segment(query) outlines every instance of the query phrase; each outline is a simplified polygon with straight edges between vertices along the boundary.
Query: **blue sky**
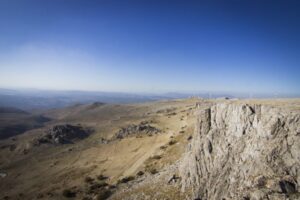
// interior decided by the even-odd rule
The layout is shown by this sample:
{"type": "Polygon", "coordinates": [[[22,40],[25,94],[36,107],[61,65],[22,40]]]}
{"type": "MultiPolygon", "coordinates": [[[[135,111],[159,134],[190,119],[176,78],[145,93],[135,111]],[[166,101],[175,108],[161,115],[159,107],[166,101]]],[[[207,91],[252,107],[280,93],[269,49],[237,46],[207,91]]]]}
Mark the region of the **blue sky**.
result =
{"type": "Polygon", "coordinates": [[[251,0],[247,1],[231,0],[224,1],[210,0],[188,1],[142,0],[130,1],[100,0],[96,1],[70,0],[0,0],[0,88],[22,88],[88,90],[134,92],[232,92],[300,94],[300,2],[289,0],[251,0]]]}

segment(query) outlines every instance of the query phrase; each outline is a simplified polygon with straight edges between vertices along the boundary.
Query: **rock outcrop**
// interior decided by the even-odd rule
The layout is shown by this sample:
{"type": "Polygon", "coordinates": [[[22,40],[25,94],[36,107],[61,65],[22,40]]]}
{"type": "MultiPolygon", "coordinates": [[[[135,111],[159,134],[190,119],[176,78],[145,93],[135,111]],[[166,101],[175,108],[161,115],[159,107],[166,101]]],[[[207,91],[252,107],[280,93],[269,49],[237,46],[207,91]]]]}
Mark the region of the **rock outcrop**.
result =
{"type": "Polygon", "coordinates": [[[199,110],[197,114],[198,118],[194,135],[187,152],[182,160],[180,168],[180,175],[182,179],[182,190],[187,193],[191,192],[192,198],[205,200],[242,199],[248,200],[271,199],[300,199],[299,191],[300,177],[300,115],[299,111],[287,110],[264,105],[251,105],[230,102],[226,103],[220,103],[208,108],[199,110]]]}
{"type": "Polygon", "coordinates": [[[88,136],[91,131],[80,126],[76,126],[67,124],[63,125],[58,125],[54,126],[46,131],[44,135],[35,140],[35,144],[38,145],[45,143],[58,144],[64,144],[71,143],[75,140],[78,139],[82,139],[88,136]]]}
{"type": "Polygon", "coordinates": [[[156,134],[160,132],[161,132],[161,130],[155,127],[150,125],[146,122],[141,122],[140,124],[136,125],[135,124],[129,125],[126,127],[121,128],[115,135],[115,138],[120,139],[121,139],[128,136],[133,135],[142,135],[144,134],[149,135],[156,134]]]}

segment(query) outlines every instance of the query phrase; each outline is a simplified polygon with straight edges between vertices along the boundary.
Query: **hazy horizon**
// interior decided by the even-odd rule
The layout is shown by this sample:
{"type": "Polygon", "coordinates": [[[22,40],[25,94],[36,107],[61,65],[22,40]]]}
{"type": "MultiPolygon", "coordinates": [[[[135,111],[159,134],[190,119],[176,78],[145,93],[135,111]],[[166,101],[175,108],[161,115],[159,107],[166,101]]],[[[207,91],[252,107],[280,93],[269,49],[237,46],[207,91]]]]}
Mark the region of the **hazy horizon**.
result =
{"type": "Polygon", "coordinates": [[[294,93],[289,93],[283,92],[279,93],[265,92],[242,92],[220,91],[207,91],[203,90],[193,91],[180,91],[172,90],[156,92],[141,92],[129,91],[95,90],[63,89],[45,89],[33,88],[11,87],[5,87],[7,88],[0,87],[0,94],[5,94],[5,92],[13,92],[14,94],[18,93],[23,94],[41,94],[39,95],[48,94],[95,94],[99,93],[99,94],[103,93],[112,94],[137,95],[144,96],[155,96],[155,95],[168,97],[170,95],[174,95],[190,97],[216,98],[220,97],[241,98],[289,98],[287,97],[296,98],[300,98],[300,94],[294,93]]]}
{"type": "Polygon", "coordinates": [[[38,1],[34,0],[22,1],[11,0],[0,2],[0,88],[32,88],[42,90],[69,90],[159,94],[171,92],[190,93],[204,92],[208,93],[251,94],[300,95],[300,39],[300,2],[291,0],[287,1],[178,1],[115,1],[92,1],[68,0],[64,1],[52,0],[38,1]]]}

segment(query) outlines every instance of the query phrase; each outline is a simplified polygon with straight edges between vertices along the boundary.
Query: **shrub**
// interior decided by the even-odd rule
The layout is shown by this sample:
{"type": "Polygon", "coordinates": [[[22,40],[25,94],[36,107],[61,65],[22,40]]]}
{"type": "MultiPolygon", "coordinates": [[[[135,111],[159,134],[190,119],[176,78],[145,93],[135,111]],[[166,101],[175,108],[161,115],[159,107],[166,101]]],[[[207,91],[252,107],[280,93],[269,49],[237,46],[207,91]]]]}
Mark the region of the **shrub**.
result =
{"type": "Polygon", "coordinates": [[[115,189],[116,187],[116,185],[109,185],[109,189],[115,189]]]}
{"type": "Polygon", "coordinates": [[[126,183],[135,179],[134,178],[133,176],[128,176],[123,178],[119,180],[118,179],[118,183],[126,183]]]}
{"type": "Polygon", "coordinates": [[[102,188],[106,186],[108,186],[108,184],[104,181],[100,181],[102,182],[92,184],[89,188],[90,192],[91,192],[100,188],[102,188]]]}
{"type": "Polygon", "coordinates": [[[86,183],[90,183],[94,181],[94,179],[90,177],[86,177],[85,180],[86,183]]]}
{"type": "Polygon", "coordinates": [[[107,177],[102,174],[101,174],[97,176],[97,179],[100,180],[105,180],[109,178],[107,177]]]}
{"type": "Polygon", "coordinates": [[[98,183],[97,184],[98,187],[103,187],[108,186],[108,183],[104,182],[106,181],[102,181],[98,183]]]}
{"type": "Polygon", "coordinates": [[[62,192],[63,196],[69,198],[75,197],[76,195],[76,193],[68,189],[64,189],[62,192]]]}
{"type": "Polygon", "coordinates": [[[168,144],[171,145],[173,145],[177,143],[177,141],[175,140],[170,140],[168,144]]]}
{"type": "Polygon", "coordinates": [[[262,176],[258,178],[257,183],[257,187],[261,188],[265,187],[267,181],[266,177],[262,176]]]}
{"type": "Polygon", "coordinates": [[[145,174],[144,173],[143,171],[139,171],[137,174],[137,176],[141,176],[145,174]]]}
{"type": "Polygon", "coordinates": [[[151,174],[155,174],[159,172],[155,169],[151,169],[150,172],[151,174]]]}
{"type": "Polygon", "coordinates": [[[87,196],[86,196],[81,199],[83,200],[92,200],[92,198],[87,196]]]}
{"type": "Polygon", "coordinates": [[[163,157],[159,155],[155,155],[150,158],[152,159],[156,159],[157,160],[162,158],[163,157]]]}
{"type": "Polygon", "coordinates": [[[37,196],[38,199],[40,199],[44,197],[45,196],[41,193],[40,192],[37,196]]]}
{"type": "Polygon", "coordinates": [[[106,189],[102,190],[97,194],[96,199],[97,200],[104,200],[108,198],[112,193],[110,190],[106,189]]]}

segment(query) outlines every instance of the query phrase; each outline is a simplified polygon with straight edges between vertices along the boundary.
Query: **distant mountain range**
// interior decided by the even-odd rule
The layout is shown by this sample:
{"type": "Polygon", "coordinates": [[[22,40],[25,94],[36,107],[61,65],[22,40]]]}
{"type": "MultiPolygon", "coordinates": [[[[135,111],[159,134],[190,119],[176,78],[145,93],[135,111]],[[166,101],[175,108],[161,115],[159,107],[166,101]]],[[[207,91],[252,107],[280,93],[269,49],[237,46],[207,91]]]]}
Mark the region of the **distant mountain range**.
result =
{"type": "Polygon", "coordinates": [[[229,94],[224,92],[214,93],[205,92],[199,93],[166,93],[158,94],[140,93],[136,94],[132,93],[110,92],[102,92],[80,91],[60,91],[48,90],[26,89],[0,89],[0,107],[12,107],[21,109],[27,111],[38,109],[45,109],[60,108],[77,104],[83,104],[95,102],[112,103],[120,104],[129,103],[139,103],[167,99],[173,99],[193,97],[212,98],[228,97],[231,98],[247,98],[251,97],[255,98],[284,97],[295,97],[291,95],[284,95],[268,94],[270,95],[262,94],[229,94]]]}
{"type": "Polygon", "coordinates": [[[46,109],[56,108],[60,108],[76,104],[82,104],[94,102],[115,103],[135,103],[151,101],[167,98],[166,97],[153,95],[141,95],[125,93],[107,92],[94,92],[72,91],[58,91],[36,90],[18,90],[0,89],[0,107],[11,107],[18,108],[23,110],[46,109]]]}

